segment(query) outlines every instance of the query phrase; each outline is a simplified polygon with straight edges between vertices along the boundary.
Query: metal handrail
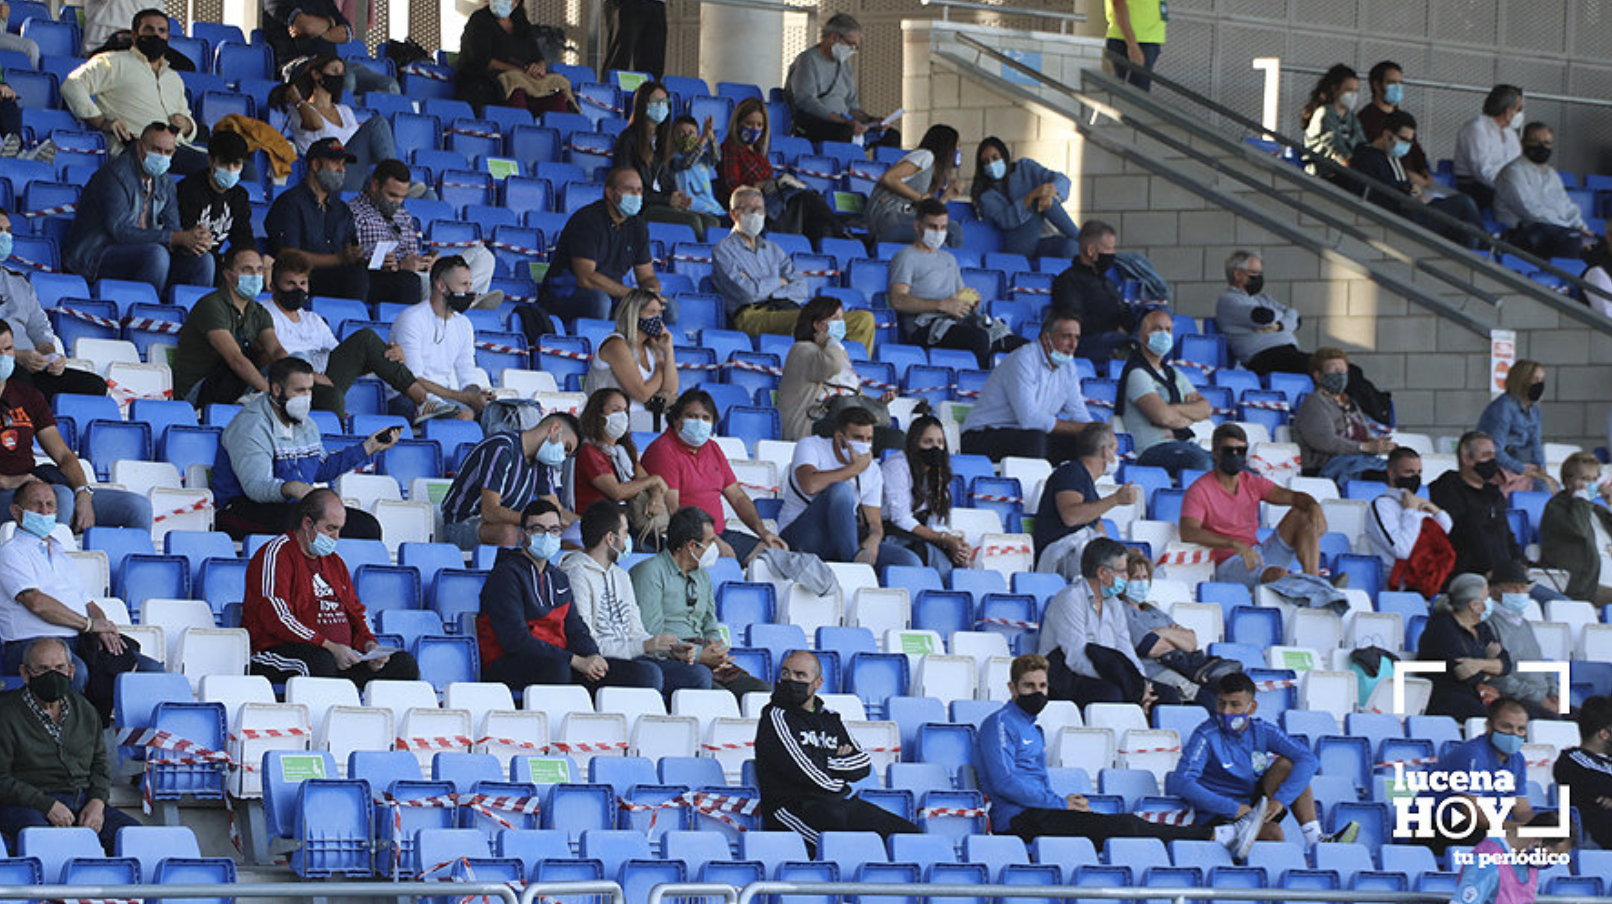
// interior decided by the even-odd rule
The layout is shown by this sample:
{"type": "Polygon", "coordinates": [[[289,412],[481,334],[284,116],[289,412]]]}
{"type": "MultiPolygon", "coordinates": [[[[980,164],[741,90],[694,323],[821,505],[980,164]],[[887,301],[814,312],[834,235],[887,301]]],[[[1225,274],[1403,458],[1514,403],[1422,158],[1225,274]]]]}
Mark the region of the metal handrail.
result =
{"type": "Polygon", "coordinates": [[[998,13],[1052,19],[1064,22],[1084,23],[1089,19],[1084,13],[1068,13],[1049,10],[990,4],[968,0],[919,0],[922,6],[936,6],[942,8],[942,20],[946,20],[946,8],[955,8],[981,12],[998,13]]]}
{"type": "Polygon", "coordinates": [[[497,898],[505,904],[518,904],[518,900],[530,901],[540,894],[546,896],[566,894],[608,894],[609,889],[595,890],[590,887],[608,885],[614,888],[614,904],[623,904],[619,887],[612,883],[545,883],[528,886],[521,900],[510,885],[499,883],[410,881],[406,882],[366,882],[315,884],[294,882],[248,883],[78,885],[72,884],[0,885],[0,894],[7,900],[39,901],[110,900],[132,901],[163,898],[280,898],[303,899],[313,896],[380,898],[414,898],[450,895],[457,898],[497,898]]]}
{"type": "Polygon", "coordinates": [[[819,11],[815,3],[811,5],[786,3],[779,0],[689,0],[694,3],[729,6],[787,13],[796,13],[814,15],[819,11]]]}
{"type": "MultiPolygon", "coordinates": [[[[854,896],[859,899],[870,897],[941,897],[991,899],[1021,898],[1086,899],[1129,901],[1169,899],[1179,904],[1200,900],[1223,901],[1310,902],[1348,902],[1352,904],[1381,901],[1385,898],[1384,892],[1281,889],[1242,889],[1161,887],[1115,888],[1070,886],[974,885],[925,883],[917,887],[907,885],[846,882],[772,882],[751,883],[740,890],[736,904],[753,904],[758,896],[775,895],[854,896]]],[[[1402,904],[1445,904],[1450,896],[1427,892],[1396,892],[1386,896],[1402,904]]],[[[1543,895],[1535,899],[1542,904],[1612,904],[1612,897],[1587,898],[1578,896],[1543,895]]],[[[676,895],[682,886],[659,886],[668,895],[676,895]]]]}
{"type": "MultiPolygon", "coordinates": [[[[532,904],[540,898],[546,901],[551,901],[563,895],[609,896],[612,904],[625,904],[625,897],[621,886],[615,882],[599,880],[585,881],[528,884],[521,893],[518,904],[532,904]]],[[[461,890],[461,886],[455,886],[453,894],[462,900],[469,895],[461,890]]]]}
{"type": "MultiPolygon", "coordinates": [[[[1419,79],[1403,78],[1404,83],[1411,86],[1464,92],[1487,95],[1494,86],[1481,86],[1419,79]]],[[[1524,96],[1545,101],[1612,108],[1612,100],[1583,97],[1572,97],[1524,90],[1524,96]]],[[[1322,75],[1327,72],[1327,68],[1298,65],[1291,65],[1283,61],[1282,70],[1304,74],[1322,75]]]]}
{"type": "MultiPolygon", "coordinates": [[[[1103,58],[1121,72],[1133,70],[1195,105],[1224,118],[1254,135],[1262,135],[1292,151],[1316,168],[1319,174],[1338,178],[1392,196],[1400,192],[1397,188],[1319,156],[1312,156],[1304,144],[1266,127],[1173,80],[1159,75],[1133,63],[1123,55],[1106,50],[1103,58]]],[[[1430,207],[1421,210],[1441,224],[1454,226],[1463,234],[1492,246],[1501,253],[1517,257],[1561,279],[1582,293],[1591,293],[1612,300],[1612,295],[1583,280],[1579,274],[1568,273],[1533,253],[1430,207]]],[[[1503,267],[1497,268],[1518,282],[1545,292],[1551,291],[1503,267]]]]}
{"type": "Polygon", "coordinates": [[[646,904],[662,904],[665,897],[686,898],[721,898],[725,904],[737,904],[740,889],[724,883],[664,883],[652,887],[646,899],[646,904]]]}

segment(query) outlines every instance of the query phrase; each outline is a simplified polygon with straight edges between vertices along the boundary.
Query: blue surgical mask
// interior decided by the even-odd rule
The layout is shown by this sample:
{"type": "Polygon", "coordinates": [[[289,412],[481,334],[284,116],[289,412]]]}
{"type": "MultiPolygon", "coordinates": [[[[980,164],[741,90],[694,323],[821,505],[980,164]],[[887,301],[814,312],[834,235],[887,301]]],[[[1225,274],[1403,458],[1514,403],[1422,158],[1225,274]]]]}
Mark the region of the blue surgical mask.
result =
{"type": "Polygon", "coordinates": [[[1102,588],[1102,595],[1104,600],[1112,599],[1121,595],[1125,592],[1128,582],[1126,578],[1122,576],[1116,576],[1112,584],[1102,588]]]}
{"type": "Polygon", "coordinates": [[[1515,613],[1520,613],[1525,610],[1530,599],[1529,593],[1503,593],[1499,604],[1504,608],[1515,613]]]}
{"type": "Polygon", "coordinates": [[[988,162],[984,166],[986,175],[993,180],[1000,180],[1006,175],[1006,162],[999,158],[988,162]]]}
{"type": "Polygon", "coordinates": [[[1402,158],[1409,154],[1412,147],[1412,143],[1397,139],[1390,153],[1395,159],[1402,158]]]}
{"type": "Polygon", "coordinates": [[[1068,366],[1072,364],[1074,359],[1074,355],[1054,350],[1048,352],[1049,359],[1055,368],[1060,368],[1068,366]]]}
{"type": "Polygon", "coordinates": [[[1386,103],[1396,106],[1403,102],[1404,91],[1402,82],[1384,86],[1383,98],[1386,103]]]}
{"type": "Polygon", "coordinates": [[[1126,596],[1130,599],[1137,602],[1141,602],[1146,600],[1150,591],[1151,584],[1150,580],[1143,579],[1129,580],[1126,596]]]}
{"type": "Polygon", "coordinates": [[[826,329],[829,337],[837,341],[844,341],[846,334],[846,322],[842,319],[828,320],[826,329]]]}
{"type": "Polygon", "coordinates": [[[25,510],[19,525],[20,529],[41,539],[49,535],[58,522],[54,516],[25,510]]]}
{"type": "Polygon", "coordinates": [[[11,232],[0,233],[0,262],[9,258],[13,250],[14,238],[11,232]]]}
{"type": "Polygon", "coordinates": [[[1148,350],[1161,357],[1167,356],[1173,347],[1173,332],[1160,330],[1150,334],[1147,341],[1148,350]]]}
{"type": "Polygon", "coordinates": [[[223,189],[227,191],[237,185],[240,179],[241,171],[237,169],[233,169],[222,167],[215,167],[213,171],[215,182],[223,189]]]}
{"type": "Polygon", "coordinates": [[[146,174],[154,178],[160,177],[168,173],[171,163],[171,158],[165,155],[147,151],[144,156],[142,163],[143,169],[146,174]]]}
{"type": "Polygon", "coordinates": [[[680,438],[687,444],[698,449],[710,439],[713,428],[710,422],[694,418],[685,418],[678,432],[680,438]]]}
{"type": "Polygon", "coordinates": [[[338,543],[337,539],[323,532],[317,532],[311,543],[311,547],[315,556],[322,558],[336,553],[338,543]]]}
{"type": "Polygon", "coordinates": [[[6,355],[0,355],[0,383],[12,377],[15,367],[15,356],[8,354],[6,355]]]}
{"type": "Polygon", "coordinates": [[[623,194],[618,203],[618,207],[622,215],[626,217],[630,217],[638,215],[642,208],[643,198],[641,194],[623,194]]]}
{"type": "Polygon", "coordinates": [[[237,277],[236,290],[238,294],[245,298],[254,299],[262,292],[264,284],[263,276],[259,274],[241,274],[237,277]]]}
{"type": "Polygon", "coordinates": [[[536,457],[539,463],[552,468],[562,466],[566,458],[566,451],[563,443],[555,440],[547,440],[540,446],[536,457]]]}
{"type": "Polygon", "coordinates": [[[512,14],[515,4],[512,0],[493,0],[489,5],[492,14],[499,18],[507,18],[512,14]]]}
{"type": "Polygon", "coordinates": [[[1245,713],[1217,713],[1217,718],[1222,731],[1235,734],[1240,733],[1246,729],[1252,717],[1245,713]]]}
{"type": "Polygon", "coordinates": [[[1490,742],[1502,755],[1509,757],[1520,752],[1526,740],[1521,736],[1490,731],[1489,736],[1490,742]]]}
{"type": "Polygon", "coordinates": [[[647,104],[645,110],[648,118],[657,125],[664,122],[669,117],[669,103],[662,101],[658,101],[647,104]]]}
{"type": "Polygon", "coordinates": [[[758,128],[742,128],[739,132],[739,137],[742,143],[752,145],[758,142],[762,136],[763,130],[758,128]]]}
{"type": "Polygon", "coordinates": [[[535,558],[545,562],[549,560],[559,552],[561,543],[560,538],[545,531],[529,537],[527,549],[535,558]]]}

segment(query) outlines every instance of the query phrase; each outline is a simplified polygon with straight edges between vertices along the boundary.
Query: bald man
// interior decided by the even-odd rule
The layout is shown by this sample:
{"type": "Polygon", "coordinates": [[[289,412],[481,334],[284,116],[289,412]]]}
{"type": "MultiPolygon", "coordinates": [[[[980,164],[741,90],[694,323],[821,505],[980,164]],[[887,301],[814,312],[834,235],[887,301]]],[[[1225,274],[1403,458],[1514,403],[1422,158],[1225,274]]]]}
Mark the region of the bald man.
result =
{"type": "Polygon", "coordinates": [[[881,836],[921,832],[915,825],[885,809],[852,796],[851,784],[869,775],[872,762],[850,736],[838,714],[827,709],[816,695],[823,683],[820,661],[812,653],[798,650],[784,659],[771,699],[760,715],[755,746],[755,761],[761,796],[764,829],[795,831],[814,853],[820,831],[875,831],[881,836]]]}

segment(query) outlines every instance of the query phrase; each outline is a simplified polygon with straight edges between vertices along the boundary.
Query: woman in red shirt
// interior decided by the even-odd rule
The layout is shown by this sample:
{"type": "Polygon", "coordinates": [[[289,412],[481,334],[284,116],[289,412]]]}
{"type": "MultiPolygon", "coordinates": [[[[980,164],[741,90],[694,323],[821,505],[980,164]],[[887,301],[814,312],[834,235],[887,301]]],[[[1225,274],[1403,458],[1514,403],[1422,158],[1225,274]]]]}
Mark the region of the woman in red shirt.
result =
{"type": "Polygon", "coordinates": [[[660,535],[664,532],[668,519],[664,496],[668,486],[661,477],[648,474],[643,467],[629,429],[630,418],[627,396],[619,389],[605,388],[596,391],[588,398],[580,417],[582,443],[576,454],[575,502],[579,510],[584,510],[594,502],[603,499],[627,504],[629,525],[635,541],[644,548],[658,548],[660,535]]]}
{"type": "Polygon", "coordinates": [[[767,108],[759,98],[747,98],[736,105],[720,152],[718,196],[725,206],[732,191],[743,186],[755,187],[764,193],[769,230],[804,234],[816,245],[822,237],[846,238],[848,234],[821,194],[803,186],[799,181],[787,176],[776,179],[768,156],[770,129],[767,108]]]}

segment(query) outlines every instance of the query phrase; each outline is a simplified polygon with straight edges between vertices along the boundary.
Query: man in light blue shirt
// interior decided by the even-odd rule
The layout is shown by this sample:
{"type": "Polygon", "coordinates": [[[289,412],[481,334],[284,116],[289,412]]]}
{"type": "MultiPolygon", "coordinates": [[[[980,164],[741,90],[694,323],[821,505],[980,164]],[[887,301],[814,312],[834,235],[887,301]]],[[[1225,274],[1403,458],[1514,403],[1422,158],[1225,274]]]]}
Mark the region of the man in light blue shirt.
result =
{"type": "Polygon", "coordinates": [[[1081,334],[1081,321],[1068,313],[1049,308],[1037,342],[1019,347],[992,371],[979,398],[963,423],[961,448],[964,453],[986,455],[996,462],[1007,456],[1043,458],[1056,465],[1076,457],[1073,440],[1092,422],[1073,359],[1081,334]]]}

